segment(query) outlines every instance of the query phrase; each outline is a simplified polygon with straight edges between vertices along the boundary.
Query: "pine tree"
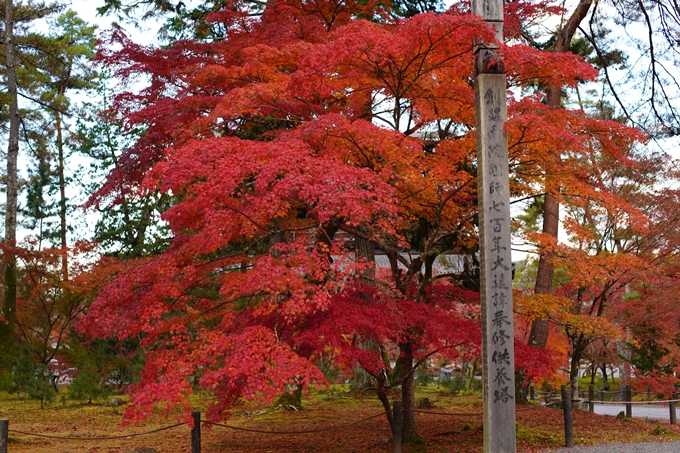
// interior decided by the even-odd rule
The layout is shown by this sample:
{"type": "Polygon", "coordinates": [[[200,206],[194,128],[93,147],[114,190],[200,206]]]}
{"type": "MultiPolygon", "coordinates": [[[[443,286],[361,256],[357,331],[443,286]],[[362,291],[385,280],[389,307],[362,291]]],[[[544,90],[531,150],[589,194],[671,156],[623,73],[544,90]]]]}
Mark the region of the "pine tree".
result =
{"type": "Polygon", "coordinates": [[[15,392],[19,395],[23,392],[25,397],[27,396],[29,388],[34,378],[35,372],[35,364],[30,349],[23,345],[20,349],[11,372],[10,383],[10,391],[15,392]]]}

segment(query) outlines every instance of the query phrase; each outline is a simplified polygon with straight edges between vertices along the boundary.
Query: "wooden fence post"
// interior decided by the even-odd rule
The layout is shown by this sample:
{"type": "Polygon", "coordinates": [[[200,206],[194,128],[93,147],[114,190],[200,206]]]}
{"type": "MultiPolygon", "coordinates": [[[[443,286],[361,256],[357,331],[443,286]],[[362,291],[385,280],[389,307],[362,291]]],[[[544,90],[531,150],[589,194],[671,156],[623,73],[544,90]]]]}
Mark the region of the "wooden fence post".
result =
{"type": "Polygon", "coordinates": [[[602,389],[600,389],[600,401],[605,401],[604,398],[604,390],[602,389]]]}
{"type": "Polygon", "coordinates": [[[534,386],[532,385],[530,385],[529,390],[530,399],[532,402],[535,398],[535,393],[534,386]]]}
{"type": "Polygon", "coordinates": [[[201,453],[201,429],[200,425],[201,421],[201,413],[198,411],[192,411],[193,427],[191,431],[191,453],[201,453]]]}
{"type": "Polygon", "coordinates": [[[650,402],[651,402],[652,398],[651,397],[651,388],[648,388],[646,394],[647,392],[647,401],[650,402]]]}
{"type": "Polygon", "coordinates": [[[594,402],[593,404],[594,398],[594,385],[590,383],[588,392],[589,408],[589,412],[594,412],[594,402]]]}
{"type": "Polygon", "coordinates": [[[573,447],[573,422],[571,394],[570,390],[567,389],[565,385],[561,385],[561,396],[564,413],[565,442],[565,447],[573,447]]]}
{"type": "Polygon", "coordinates": [[[393,453],[402,453],[402,429],[403,425],[402,414],[402,402],[398,401],[393,403],[393,422],[394,426],[393,439],[393,453]]]}
{"type": "Polygon", "coordinates": [[[626,412],[626,418],[632,418],[632,403],[631,405],[632,397],[631,385],[626,385],[625,390],[626,412]]]}
{"type": "MultiPolygon", "coordinates": [[[[670,403],[669,401],[670,417],[670,424],[675,424],[677,423],[676,418],[676,406],[677,402],[672,401],[670,403]]],[[[677,392],[673,392],[671,398],[671,400],[676,400],[678,395],[677,392]]]]}
{"type": "Polygon", "coordinates": [[[6,419],[0,419],[0,453],[8,453],[8,427],[9,421],[6,419]]]}

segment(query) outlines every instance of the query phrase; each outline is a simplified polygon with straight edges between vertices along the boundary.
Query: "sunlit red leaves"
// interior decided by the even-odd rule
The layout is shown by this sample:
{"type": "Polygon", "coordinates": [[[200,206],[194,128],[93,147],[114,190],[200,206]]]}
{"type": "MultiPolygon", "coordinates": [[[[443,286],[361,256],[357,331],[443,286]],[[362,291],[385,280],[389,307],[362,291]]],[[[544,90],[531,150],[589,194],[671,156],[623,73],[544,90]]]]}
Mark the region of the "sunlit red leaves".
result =
{"type": "Polygon", "coordinates": [[[539,25],[544,20],[551,16],[566,13],[564,7],[559,5],[555,2],[549,1],[515,1],[504,3],[505,12],[503,28],[505,41],[514,40],[523,40],[525,36],[522,34],[528,32],[531,28],[539,25]]]}
{"type": "Polygon", "coordinates": [[[531,84],[533,80],[550,85],[575,87],[579,82],[589,80],[596,80],[599,74],[597,70],[578,56],[570,53],[551,53],[538,50],[523,44],[505,45],[502,50],[508,79],[508,86],[521,86],[531,84]]]}
{"type": "Polygon", "coordinates": [[[521,371],[524,378],[536,385],[537,383],[553,379],[560,364],[559,360],[561,356],[548,348],[541,348],[529,345],[515,337],[514,345],[515,363],[515,368],[521,371]]]}
{"type": "Polygon", "coordinates": [[[468,358],[478,353],[481,340],[480,322],[474,306],[478,301],[478,293],[462,290],[451,285],[433,285],[427,298],[427,302],[419,302],[410,298],[397,298],[392,291],[384,287],[367,286],[358,281],[344,291],[332,296],[327,310],[320,312],[309,320],[304,331],[296,337],[296,343],[303,345],[310,345],[313,350],[322,350],[329,347],[339,352],[338,358],[348,371],[357,361],[373,375],[386,368],[382,355],[362,344],[369,340],[376,344],[391,345],[415,340],[414,351],[417,359],[437,350],[437,357],[455,358],[463,355],[468,358]],[[421,332],[417,337],[412,337],[412,332],[421,332]]]}
{"type": "Polygon", "coordinates": [[[131,388],[131,405],[127,407],[126,418],[135,421],[143,420],[158,403],[166,403],[166,409],[179,405],[189,405],[188,397],[192,389],[187,376],[198,376],[201,387],[213,394],[215,399],[208,409],[206,417],[211,420],[227,418],[230,414],[228,410],[241,398],[249,400],[270,401],[281,394],[281,389],[297,385],[308,387],[312,385],[322,386],[326,382],[318,368],[291,349],[286,342],[281,342],[272,330],[258,326],[251,326],[237,333],[214,330],[206,331],[199,327],[200,336],[189,344],[186,334],[177,336],[175,348],[162,348],[148,354],[140,382],[131,388]]]}
{"type": "Polygon", "coordinates": [[[230,138],[215,138],[210,140],[193,141],[169,153],[168,160],[156,166],[147,181],[150,186],[158,181],[161,189],[185,194],[186,199],[169,210],[164,216],[176,232],[203,230],[200,236],[215,242],[201,247],[202,253],[209,253],[229,243],[265,234],[268,225],[272,222],[296,217],[298,211],[303,210],[318,223],[324,223],[336,218],[341,218],[348,223],[372,222],[390,224],[386,220],[397,215],[393,188],[384,182],[372,170],[341,164],[336,159],[319,156],[303,142],[295,140],[276,140],[272,142],[253,142],[230,138]]]}

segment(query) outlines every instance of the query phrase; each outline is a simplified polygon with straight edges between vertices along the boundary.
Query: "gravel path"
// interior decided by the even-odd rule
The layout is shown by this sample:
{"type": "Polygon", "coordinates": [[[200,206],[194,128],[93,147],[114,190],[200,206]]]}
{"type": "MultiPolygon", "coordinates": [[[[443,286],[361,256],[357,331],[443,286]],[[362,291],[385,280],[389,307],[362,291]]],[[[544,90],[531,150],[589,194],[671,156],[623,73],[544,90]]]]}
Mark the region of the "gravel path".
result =
{"type": "Polygon", "coordinates": [[[554,449],[544,452],[557,453],[680,453],[680,442],[674,442],[645,443],[627,444],[615,444],[592,446],[582,446],[570,448],[564,448],[554,449]]]}

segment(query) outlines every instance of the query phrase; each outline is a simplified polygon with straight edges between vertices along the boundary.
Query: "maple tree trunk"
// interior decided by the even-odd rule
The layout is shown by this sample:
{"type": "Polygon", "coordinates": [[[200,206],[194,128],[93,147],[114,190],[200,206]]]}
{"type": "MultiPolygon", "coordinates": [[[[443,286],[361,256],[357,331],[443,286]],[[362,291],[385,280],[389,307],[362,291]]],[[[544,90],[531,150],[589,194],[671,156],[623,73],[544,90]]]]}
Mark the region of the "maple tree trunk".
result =
{"type": "Polygon", "coordinates": [[[391,409],[391,407],[387,393],[385,391],[385,377],[381,374],[376,374],[377,388],[377,393],[379,401],[382,403],[389,424],[393,440],[395,437],[395,426],[391,409]]]}
{"type": "MultiPolygon", "coordinates": [[[[18,186],[17,161],[19,148],[18,140],[19,136],[18,92],[16,76],[14,52],[13,19],[12,14],[13,0],[6,0],[5,5],[5,58],[7,87],[9,99],[9,132],[7,157],[5,235],[5,243],[13,248],[16,244],[16,234],[18,186]]],[[[4,287],[2,312],[5,322],[0,322],[0,347],[3,351],[0,355],[0,369],[8,371],[11,367],[14,359],[15,341],[14,334],[16,315],[17,271],[15,254],[11,250],[5,252],[3,261],[4,287]]]]}
{"type": "Polygon", "coordinates": [[[373,286],[375,285],[375,249],[374,244],[369,241],[362,238],[356,237],[356,247],[355,254],[357,258],[363,258],[370,263],[373,263],[373,267],[370,267],[363,271],[362,280],[367,284],[373,286]]]}
{"type": "MultiPolygon", "coordinates": [[[[565,25],[558,33],[553,52],[568,52],[573,37],[579,25],[587,14],[592,4],[592,0],[581,0],[565,25]]],[[[559,201],[550,191],[549,184],[546,180],[543,220],[543,233],[557,238],[559,226],[559,201]]],[[[551,262],[551,255],[542,250],[540,254],[534,294],[549,294],[552,289],[552,281],[554,273],[554,267],[551,262]]],[[[528,344],[545,348],[549,337],[549,319],[537,319],[532,324],[528,344]]],[[[547,103],[550,108],[557,109],[561,108],[561,88],[557,86],[550,86],[547,91],[547,103]]],[[[561,156],[554,157],[559,161],[561,156]]],[[[553,190],[557,190],[556,186],[553,190]]]]}
{"type": "Polygon", "coordinates": [[[582,338],[574,339],[573,343],[572,354],[570,366],[570,378],[571,392],[572,400],[578,398],[578,383],[579,369],[582,355],[587,343],[582,340],[582,338]]]}
{"type": "Polygon", "coordinates": [[[603,388],[608,391],[609,389],[608,381],[607,368],[607,364],[604,362],[603,361],[601,368],[603,375],[603,380],[604,384],[603,388]]]}
{"type": "Polygon", "coordinates": [[[416,431],[415,414],[415,383],[413,365],[413,344],[410,342],[400,344],[401,353],[400,370],[400,375],[402,383],[402,409],[403,431],[403,441],[411,443],[416,443],[420,442],[420,438],[416,431]]]}

